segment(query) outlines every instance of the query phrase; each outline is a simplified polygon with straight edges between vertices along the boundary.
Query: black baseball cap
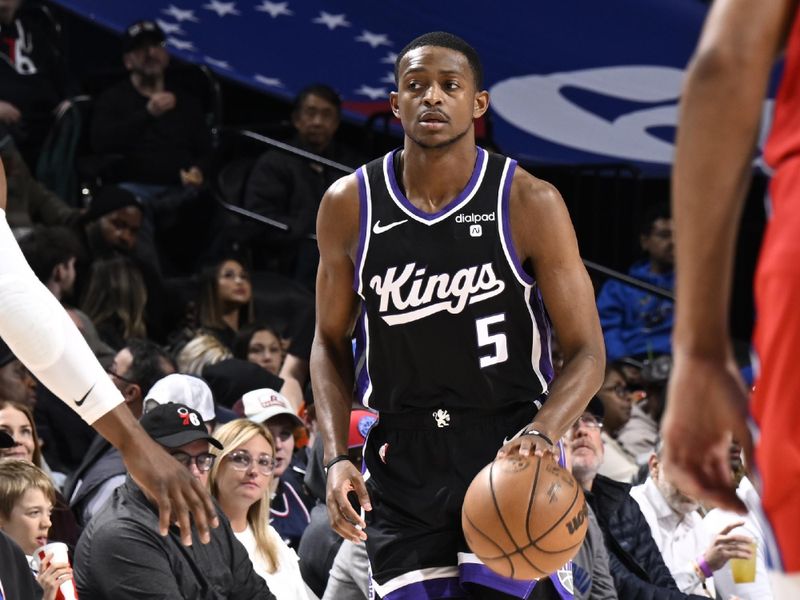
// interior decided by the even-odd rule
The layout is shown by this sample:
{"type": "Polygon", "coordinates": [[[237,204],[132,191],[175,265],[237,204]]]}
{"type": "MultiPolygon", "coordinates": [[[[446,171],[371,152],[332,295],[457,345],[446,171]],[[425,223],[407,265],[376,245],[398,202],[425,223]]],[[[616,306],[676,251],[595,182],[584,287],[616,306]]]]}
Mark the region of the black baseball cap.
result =
{"type": "Polygon", "coordinates": [[[149,20],[140,20],[128,26],[123,34],[122,39],[123,52],[127,53],[148,44],[158,45],[165,42],[166,37],[163,31],[156,21],[149,20]]]}
{"type": "Polygon", "coordinates": [[[589,402],[584,412],[587,412],[595,417],[602,422],[604,415],[604,405],[602,401],[598,396],[594,396],[589,402]]]}
{"type": "Polygon", "coordinates": [[[4,431],[0,431],[0,448],[7,448],[14,447],[15,443],[11,435],[4,431]]]}
{"type": "Polygon", "coordinates": [[[159,444],[168,448],[176,448],[197,440],[206,440],[218,449],[223,450],[222,444],[209,434],[200,413],[184,405],[175,403],[168,403],[155,407],[141,417],[140,422],[145,431],[159,444]]]}
{"type": "Polygon", "coordinates": [[[16,360],[15,356],[6,343],[0,337],[0,369],[14,360],[16,360]]]}

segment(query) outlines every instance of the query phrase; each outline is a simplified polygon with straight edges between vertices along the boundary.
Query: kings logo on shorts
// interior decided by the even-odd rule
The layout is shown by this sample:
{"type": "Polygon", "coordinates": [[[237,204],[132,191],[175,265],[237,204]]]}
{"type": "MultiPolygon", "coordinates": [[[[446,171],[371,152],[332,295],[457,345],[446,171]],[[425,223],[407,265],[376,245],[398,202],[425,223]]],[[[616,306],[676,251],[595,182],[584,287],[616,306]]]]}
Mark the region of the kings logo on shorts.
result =
{"type": "Polygon", "coordinates": [[[442,311],[457,314],[463,311],[467,304],[473,304],[498,295],[505,289],[505,283],[496,276],[492,263],[486,263],[461,269],[452,274],[447,273],[427,274],[427,267],[417,268],[416,263],[409,263],[399,272],[397,267],[389,267],[384,274],[373,276],[369,283],[380,299],[378,310],[382,319],[389,325],[397,325],[419,320],[442,311]]]}

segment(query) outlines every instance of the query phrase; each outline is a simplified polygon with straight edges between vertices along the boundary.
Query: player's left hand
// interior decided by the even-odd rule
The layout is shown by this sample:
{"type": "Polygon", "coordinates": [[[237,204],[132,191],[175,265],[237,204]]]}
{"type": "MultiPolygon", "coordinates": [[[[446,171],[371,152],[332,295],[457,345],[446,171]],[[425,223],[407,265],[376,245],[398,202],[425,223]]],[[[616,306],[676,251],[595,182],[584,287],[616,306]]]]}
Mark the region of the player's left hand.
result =
{"type": "Polygon", "coordinates": [[[535,455],[541,457],[548,455],[556,457],[556,448],[541,436],[526,432],[533,428],[529,426],[524,429],[521,433],[504,444],[497,453],[496,458],[501,458],[509,454],[517,453],[521,456],[526,456],[535,455]]]}

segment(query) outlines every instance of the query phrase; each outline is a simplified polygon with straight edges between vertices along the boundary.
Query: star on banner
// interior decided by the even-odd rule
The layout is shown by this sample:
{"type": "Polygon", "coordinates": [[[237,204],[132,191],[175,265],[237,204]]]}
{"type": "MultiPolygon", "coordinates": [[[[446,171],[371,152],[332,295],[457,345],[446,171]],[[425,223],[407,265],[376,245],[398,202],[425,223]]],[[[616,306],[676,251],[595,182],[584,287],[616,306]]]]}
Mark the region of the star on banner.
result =
{"type": "Polygon", "coordinates": [[[385,87],[372,87],[365,85],[363,85],[358,89],[354,93],[367,96],[372,100],[388,97],[388,93],[385,87]]]}
{"type": "Polygon", "coordinates": [[[177,38],[172,37],[168,37],[166,41],[168,45],[169,45],[179,50],[190,51],[196,51],[196,47],[195,47],[193,42],[189,40],[184,40],[177,38]]]}
{"type": "Polygon", "coordinates": [[[367,30],[363,30],[361,35],[355,38],[355,40],[369,44],[373,49],[382,45],[392,45],[392,42],[388,38],[386,34],[379,34],[373,33],[367,30]]]}
{"type": "Polygon", "coordinates": [[[268,13],[273,19],[279,16],[290,16],[294,13],[288,7],[288,2],[272,2],[269,0],[262,0],[262,4],[255,7],[255,10],[268,13]]]}
{"type": "Polygon", "coordinates": [[[213,57],[204,56],[203,59],[208,65],[218,68],[226,70],[230,70],[231,68],[230,64],[226,61],[212,58],[213,57]]]}
{"type": "Polygon", "coordinates": [[[381,59],[380,63],[390,64],[394,65],[396,61],[398,54],[393,52],[388,52],[386,56],[381,59]]]}
{"type": "Polygon", "coordinates": [[[210,11],[216,12],[219,17],[223,17],[227,15],[239,15],[240,13],[236,8],[236,2],[222,2],[218,0],[212,0],[208,4],[204,4],[202,7],[210,11]]]}
{"type": "Polygon", "coordinates": [[[386,72],[386,74],[379,80],[383,83],[387,83],[392,85],[396,84],[394,72],[386,72]]]}
{"type": "Polygon", "coordinates": [[[338,27],[349,27],[351,24],[346,19],[346,14],[331,14],[324,11],[320,11],[320,15],[311,21],[313,22],[327,26],[329,30],[334,30],[338,27]]]}
{"type": "Polygon", "coordinates": [[[174,34],[181,35],[185,35],[185,33],[179,24],[167,22],[160,19],[156,19],[156,21],[159,26],[166,35],[170,35],[174,34]]]}
{"type": "Polygon", "coordinates": [[[261,74],[255,74],[254,79],[261,84],[273,87],[284,87],[284,85],[279,78],[268,77],[261,74]]]}
{"type": "Polygon", "coordinates": [[[163,13],[168,15],[180,22],[187,21],[195,22],[199,22],[198,18],[194,16],[194,11],[187,9],[181,9],[171,4],[167,9],[162,9],[163,13]]]}

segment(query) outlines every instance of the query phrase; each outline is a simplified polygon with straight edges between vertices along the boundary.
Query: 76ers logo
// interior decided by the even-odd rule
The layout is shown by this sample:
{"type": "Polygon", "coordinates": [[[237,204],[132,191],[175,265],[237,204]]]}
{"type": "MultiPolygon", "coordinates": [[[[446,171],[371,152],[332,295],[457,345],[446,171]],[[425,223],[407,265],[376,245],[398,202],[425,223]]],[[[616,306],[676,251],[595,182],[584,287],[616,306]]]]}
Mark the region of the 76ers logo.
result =
{"type": "Polygon", "coordinates": [[[197,413],[191,412],[185,407],[177,408],[177,414],[181,417],[183,426],[192,425],[196,427],[200,426],[200,422],[197,413]]]}

